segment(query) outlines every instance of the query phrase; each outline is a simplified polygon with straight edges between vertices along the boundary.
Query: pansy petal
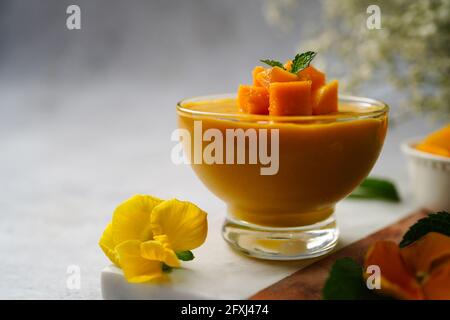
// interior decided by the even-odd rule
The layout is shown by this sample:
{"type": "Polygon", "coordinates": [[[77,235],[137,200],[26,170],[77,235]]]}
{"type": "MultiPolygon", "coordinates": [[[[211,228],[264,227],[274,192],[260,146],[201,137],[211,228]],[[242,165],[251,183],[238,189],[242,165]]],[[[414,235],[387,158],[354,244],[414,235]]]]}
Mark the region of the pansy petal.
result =
{"type": "Polygon", "coordinates": [[[115,247],[112,236],[112,225],[113,224],[109,223],[103,233],[99,241],[99,245],[105,254],[115,265],[120,266],[119,264],[119,260],[117,254],[115,250],[115,247]]]}
{"type": "Polygon", "coordinates": [[[164,259],[165,264],[166,264],[172,267],[179,267],[180,265],[180,261],[174,251],[170,249],[165,249],[165,261],[164,259]]]}
{"type": "Polygon", "coordinates": [[[170,247],[174,252],[181,251],[192,250],[202,245],[205,240],[207,233],[207,224],[206,213],[190,202],[180,201],[176,199],[172,199],[161,203],[154,208],[151,217],[151,226],[154,236],[161,235],[167,235],[170,247]]]}
{"type": "Polygon", "coordinates": [[[124,273],[125,278],[130,282],[137,283],[146,282],[162,277],[162,263],[158,261],[154,261],[148,260],[142,257],[140,248],[141,242],[137,240],[130,240],[122,243],[117,246],[116,249],[118,255],[121,263],[121,267],[124,273]]]}
{"type": "Polygon", "coordinates": [[[152,240],[153,241],[148,241],[141,243],[141,253],[143,258],[150,260],[154,260],[163,262],[168,265],[172,267],[180,267],[180,262],[174,251],[170,249],[165,247],[161,242],[152,240]]]}
{"type": "Polygon", "coordinates": [[[137,240],[144,241],[149,240],[153,237],[149,227],[150,221],[150,214],[155,206],[162,202],[160,199],[146,195],[135,195],[117,207],[113,214],[112,229],[113,240],[116,245],[128,240],[137,240]]]}

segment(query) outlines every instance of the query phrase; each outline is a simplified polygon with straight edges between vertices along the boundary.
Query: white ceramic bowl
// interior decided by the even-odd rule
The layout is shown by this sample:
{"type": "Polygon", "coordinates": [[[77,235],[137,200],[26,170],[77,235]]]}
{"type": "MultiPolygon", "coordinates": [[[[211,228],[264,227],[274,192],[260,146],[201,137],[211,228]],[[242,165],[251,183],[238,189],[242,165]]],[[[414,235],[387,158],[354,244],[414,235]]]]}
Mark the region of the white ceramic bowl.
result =
{"type": "Polygon", "coordinates": [[[403,152],[407,155],[408,169],[411,185],[416,199],[419,205],[429,210],[436,211],[450,211],[450,158],[436,155],[420,151],[414,148],[421,139],[415,139],[403,143],[401,147],[403,152]]]}

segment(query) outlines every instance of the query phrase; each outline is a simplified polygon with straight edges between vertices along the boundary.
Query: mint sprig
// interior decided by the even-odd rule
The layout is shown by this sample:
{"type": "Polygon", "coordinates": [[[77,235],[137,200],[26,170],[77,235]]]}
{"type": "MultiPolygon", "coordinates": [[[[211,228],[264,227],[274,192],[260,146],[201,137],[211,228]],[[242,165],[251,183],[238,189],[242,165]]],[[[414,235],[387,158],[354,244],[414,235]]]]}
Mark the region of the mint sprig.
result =
{"type": "Polygon", "coordinates": [[[190,261],[194,259],[195,258],[194,254],[190,251],[178,251],[180,252],[176,252],[177,258],[183,261],[190,261]]]}
{"type": "Polygon", "coordinates": [[[366,199],[375,199],[395,202],[399,202],[401,200],[398,192],[393,182],[385,179],[377,178],[373,177],[369,177],[364,180],[349,196],[349,198],[366,199]]]}
{"type": "MultiPolygon", "coordinates": [[[[294,74],[295,74],[309,66],[312,60],[313,60],[317,53],[312,51],[308,51],[300,54],[297,54],[292,61],[292,66],[290,72],[294,74]]],[[[279,67],[283,69],[283,70],[287,70],[284,66],[280,61],[268,59],[264,59],[260,61],[272,67],[279,67]]]]}
{"type": "Polygon", "coordinates": [[[308,67],[316,55],[317,53],[312,51],[309,51],[296,55],[292,62],[291,73],[297,74],[300,71],[308,67]]]}
{"type": "Polygon", "coordinates": [[[279,67],[285,70],[284,65],[279,61],[267,59],[263,60],[259,60],[262,62],[272,67],[279,67]]]}
{"type": "Polygon", "coordinates": [[[402,240],[399,245],[400,247],[404,247],[414,242],[430,232],[437,232],[445,235],[450,236],[450,213],[443,211],[442,212],[432,213],[426,217],[419,220],[412,226],[409,229],[404,235],[402,240]]]}

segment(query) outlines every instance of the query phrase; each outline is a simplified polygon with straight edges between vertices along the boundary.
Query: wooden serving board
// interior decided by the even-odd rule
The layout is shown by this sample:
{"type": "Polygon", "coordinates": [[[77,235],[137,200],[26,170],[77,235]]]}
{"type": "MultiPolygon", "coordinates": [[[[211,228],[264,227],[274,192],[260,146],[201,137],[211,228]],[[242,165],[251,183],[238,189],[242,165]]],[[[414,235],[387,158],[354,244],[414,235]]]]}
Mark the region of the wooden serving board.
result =
{"type": "Polygon", "coordinates": [[[283,300],[295,300],[299,299],[306,300],[318,300],[322,299],[322,288],[329,274],[331,267],[336,259],[344,257],[350,257],[362,264],[364,256],[369,246],[373,243],[380,240],[387,240],[400,242],[405,232],[419,219],[426,216],[428,212],[423,210],[411,214],[395,223],[368,236],[348,246],[341,249],[285,278],[253,295],[250,299],[256,300],[260,299],[283,300]]]}

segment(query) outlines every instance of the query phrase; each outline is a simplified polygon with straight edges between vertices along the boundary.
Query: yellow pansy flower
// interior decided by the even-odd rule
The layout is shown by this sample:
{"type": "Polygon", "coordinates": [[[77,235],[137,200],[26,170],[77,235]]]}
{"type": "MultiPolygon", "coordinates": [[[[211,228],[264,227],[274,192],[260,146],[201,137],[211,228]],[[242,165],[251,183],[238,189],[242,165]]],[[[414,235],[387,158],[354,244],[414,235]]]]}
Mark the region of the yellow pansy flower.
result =
{"type": "Polygon", "coordinates": [[[112,221],[106,228],[100,240],[99,245],[108,258],[116,265],[122,269],[127,280],[131,282],[146,282],[161,277],[163,273],[163,265],[171,267],[180,267],[180,260],[178,256],[182,257],[187,252],[200,246],[206,240],[207,226],[206,213],[190,202],[181,201],[174,199],[165,201],[148,195],[136,195],[118,206],[114,212],[112,221]]]}
{"type": "Polygon", "coordinates": [[[112,223],[109,223],[106,228],[99,242],[99,244],[101,248],[107,257],[116,265],[120,267],[119,261],[115,248],[114,242],[112,236],[112,223]]]}
{"type": "Polygon", "coordinates": [[[158,278],[162,276],[162,262],[155,260],[149,260],[142,257],[141,250],[141,244],[143,243],[138,240],[129,240],[117,245],[116,250],[121,262],[121,267],[124,273],[125,278],[130,282],[140,283],[141,282],[147,282],[158,278]]]}
{"type": "Polygon", "coordinates": [[[163,200],[147,195],[135,195],[117,207],[113,213],[112,226],[112,232],[113,240],[116,245],[128,240],[137,240],[144,241],[152,239],[152,233],[150,229],[150,216],[153,209],[159,204],[163,202],[163,200]]]}

